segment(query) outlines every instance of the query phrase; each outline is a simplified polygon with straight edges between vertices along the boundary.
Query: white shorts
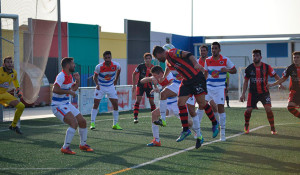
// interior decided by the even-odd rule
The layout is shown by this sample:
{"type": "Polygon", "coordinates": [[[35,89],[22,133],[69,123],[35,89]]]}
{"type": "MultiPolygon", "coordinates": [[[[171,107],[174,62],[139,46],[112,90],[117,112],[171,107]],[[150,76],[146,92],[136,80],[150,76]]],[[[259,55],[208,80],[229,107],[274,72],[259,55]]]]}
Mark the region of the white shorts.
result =
{"type": "Polygon", "coordinates": [[[177,94],[178,94],[180,85],[179,83],[174,83],[173,81],[173,83],[166,87],[167,88],[173,92],[177,94]]]}
{"type": "Polygon", "coordinates": [[[224,106],[225,98],[225,88],[216,88],[210,89],[208,88],[207,90],[208,92],[206,96],[205,95],[205,100],[209,102],[209,101],[213,100],[217,105],[219,104],[223,104],[224,106]]]}
{"type": "Polygon", "coordinates": [[[80,114],[80,111],[75,107],[71,104],[63,104],[65,105],[51,106],[51,107],[53,114],[60,120],[64,123],[64,116],[69,112],[71,112],[73,115],[75,117],[80,114]]]}
{"type": "Polygon", "coordinates": [[[189,98],[186,103],[191,105],[195,105],[195,97],[193,96],[189,98]]]}
{"type": "Polygon", "coordinates": [[[118,99],[117,93],[115,89],[115,86],[114,85],[110,86],[107,87],[103,86],[100,85],[100,90],[95,89],[94,95],[94,99],[100,99],[100,100],[105,96],[103,95],[107,94],[107,97],[110,99],[118,99]]]}
{"type": "Polygon", "coordinates": [[[177,102],[177,97],[172,97],[174,98],[168,98],[167,101],[167,109],[169,112],[168,116],[167,117],[175,116],[179,118],[179,110],[177,102]]]}

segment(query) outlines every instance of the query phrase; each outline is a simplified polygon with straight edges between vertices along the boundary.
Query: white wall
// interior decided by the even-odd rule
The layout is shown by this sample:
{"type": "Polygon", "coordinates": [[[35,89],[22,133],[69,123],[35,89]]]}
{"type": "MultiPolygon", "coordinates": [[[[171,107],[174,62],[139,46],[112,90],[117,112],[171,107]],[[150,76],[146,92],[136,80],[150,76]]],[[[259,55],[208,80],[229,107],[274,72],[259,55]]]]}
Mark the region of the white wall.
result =
{"type": "Polygon", "coordinates": [[[113,61],[115,61],[119,63],[121,67],[120,80],[120,85],[127,85],[127,59],[119,59],[113,58],[113,61]]]}
{"type": "Polygon", "coordinates": [[[150,53],[152,53],[153,48],[155,45],[164,46],[162,45],[166,44],[166,38],[169,38],[170,39],[170,43],[172,43],[172,34],[167,33],[155,32],[151,32],[150,35],[150,42],[151,40],[150,47],[150,53]]]}

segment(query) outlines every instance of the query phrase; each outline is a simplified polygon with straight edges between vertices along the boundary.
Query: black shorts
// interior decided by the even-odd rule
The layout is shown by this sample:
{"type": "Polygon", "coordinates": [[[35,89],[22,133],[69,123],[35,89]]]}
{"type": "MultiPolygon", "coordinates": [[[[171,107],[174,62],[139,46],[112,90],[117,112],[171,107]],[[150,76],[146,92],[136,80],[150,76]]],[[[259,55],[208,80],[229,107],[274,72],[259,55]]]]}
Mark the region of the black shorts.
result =
{"type": "Polygon", "coordinates": [[[204,94],[205,95],[207,94],[207,90],[205,77],[204,76],[202,72],[199,72],[194,78],[190,80],[186,80],[182,81],[181,85],[180,86],[179,92],[179,96],[190,96],[195,95],[195,96],[204,94]]]}
{"type": "Polygon", "coordinates": [[[271,106],[271,102],[270,93],[268,92],[260,94],[256,93],[252,93],[250,92],[248,93],[247,108],[249,107],[256,108],[257,108],[257,104],[260,100],[263,105],[267,105],[271,106]]]}
{"type": "Polygon", "coordinates": [[[296,105],[300,105],[300,92],[299,91],[291,90],[289,94],[288,102],[292,102],[298,104],[296,105]]]}
{"type": "Polygon", "coordinates": [[[152,90],[152,88],[146,88],[139,86],[137,86],[136,91],[136,96],[143,96],[143,95],[145,91],[147,98],[154,98],[154,94],[150,94],[150,93],[152,90]]]}

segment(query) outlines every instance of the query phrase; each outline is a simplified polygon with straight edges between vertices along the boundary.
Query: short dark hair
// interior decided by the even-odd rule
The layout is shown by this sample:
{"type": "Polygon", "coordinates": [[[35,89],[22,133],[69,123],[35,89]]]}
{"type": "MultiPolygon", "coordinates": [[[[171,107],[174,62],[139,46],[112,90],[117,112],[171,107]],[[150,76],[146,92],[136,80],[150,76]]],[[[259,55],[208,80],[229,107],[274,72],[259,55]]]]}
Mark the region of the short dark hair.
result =
{"type": "Polygon", "coordinates": [[[300,51],[296,51],[292,53],[293,57],[295,55],[299,55],[300,57],[300,51]]]}
{"type": "Polygon", "coordinates": [[[5,57],[3,60],[3,63],[7,62],[6,61],[6,60],[11,59],[13,58],[11,56],[7,56],[9,57],[5,57]]]}
{"type": "Polygon", "coordinates": [[[103,57],[106,55],[111,55],[111,51],[106,51],[103,53],[103,57]]]}
{"type": "Polygon", "coordinates": [[[257,52],[261,57],[261,50],[257,49],[254,49],[252,52],[252,54],[256,54],[257,52]]]}
{"type": "Polygon", "coordinates": [[[146,52],[143,57],[144,57],[144,59],[148,56],[150,56],[152,59],[152,55],[148,52],[146,52]]]}
{"type": "Polygon", "coordinates": [[[74,59],[75,58],[69,57],[65,57],[61,60],[61,64],[62,68],[65,68],[66,65],[71,63],[74,59]]]}
{"type": "Polygon", "coordinates": [[[163,67],[157,66],[155,66],[151,68],[151,73],[157,73],[155,74],[164,73],[163,69],[161,68],[163,67]]]}
{"type": "Polygon", "coordinates": [[[220,42],[214,42],[213,41],[212,46],[215,45],[216,45],[220,48],[218,49],[221,49],[221,47],[219,43],[220,42]]]}
{"type": "Polygon", "coordinates": [[[198,48],[200,49],[205,48],[208,52],[208,46],[204,44],[205,45],[202,45],[198,48]]]}
{"type": "Polygon", "coordinates": [[[152,53],[155,58],[158,53],[163,53],[165,50],[160,46],[154,46],[153,51],[153,53],[152,53]]]}

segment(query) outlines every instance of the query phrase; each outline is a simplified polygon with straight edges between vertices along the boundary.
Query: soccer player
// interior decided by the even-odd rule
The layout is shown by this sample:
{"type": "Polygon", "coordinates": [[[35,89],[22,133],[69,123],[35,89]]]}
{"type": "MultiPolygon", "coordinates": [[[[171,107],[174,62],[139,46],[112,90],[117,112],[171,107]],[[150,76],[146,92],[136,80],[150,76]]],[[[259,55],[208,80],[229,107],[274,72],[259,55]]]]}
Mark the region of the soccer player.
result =
{"type": "Polygon", "coordinates": [[[107,96],[111,102],[113,107],[113,124],[112,129],[118,130],[122,130],[118,123],[119,116],[118,105],[118,98],[115,86],[117,83],[121,70],[120,64],[112,60],[112,55],[110,51],[104,51],[103,56],[104,62],[102,62],[95,67],[95,69],[93,79],[96,85],[96,88],[94,94],[94,104],[91,113],[91,124],[90,129],[93,130],[95,129],[95,120],[98,113],[98,108],[101,100],[107,93],[107,96]]]}
{"type": "Polygon", "coordinates": [[[63,70],[58,74],[54,83],[53,90],[53,94],[51,107],[54,115],[64,123],[68,124],[69,128],[67,129],[64,144],[61,149],[61,152],[65,154],[77,154],[72,151],[69,147],[74,136],[76,130],[79,125],[78,131],[80,138],[80,144],[79,146],[80,150],[88,152],[93,152],[93,150],[90,146],[86,144],[87,138],[87,130],[86,121],[83,117],[78,109],[73,106],[70,102],[70,95],[74,97],[76,96],[75,92],[78,88],[80,84],[80,76],[77,72],[73,74],[75,81],[74,83],[71,73],[75,72],[75,66],[74,59],[69,57],[62,58],[61,65],[63,70]]]}
{"type": "MultiPolygon", "coordinates": [[[[180,88],[178,96],[178,104],[180,117],[183,129],[179,137],[176,141],[179,142],[183,140],[192,133],[191,132],[188,127],[188,114],[186,106],[186,102],[192,94],[194,95],[198,104],[201,109],[206,105],[205,98],[206,92],[207,94],[205,77],[201,71],[204,68],[198,64],[194,56],[189,52],[174,48],[167,51],[163,49],[163,48],[159,46],[155,46],[153,50],[153,56],[161,62],[167,61],[167,65],[169,68],[174,67],[183,79],[180,88]]],[[[213,125],[213,129],[214,135],[217,135],[219,131],[218,129],[219,123],[214,119],[213,125]]],[[[165,76],[167,73],[165,72],[164,78],[165,76]]]]}
{"type": "MultiPolygon", "coordinates": [[[[149,82],[158,83],[162,86],[163,91],[161,93],[165,91],[166,89],[176,94],[175,96],[169,97],[167,98],[166,111],[166,115],[169,115],[173,113],[174,115],[178,115],[179,111],[177,104],[176,106],[177,98],[176,100],[177,95],[178,94],[173,91],[179,91],[179,87],[178,85],[176,90],[173,83],[174,79],[173,75],[169,73],[165,79],[163,78],[164,74],[164,73],[163,69],[159,66],[154,66],[151,70],[151,72],[153,76],[151,77],[143,78],[140,83],[145,83],[149,82]]],[[[193,121],[189,120],[189,126],[194,128],[192,129],[197,133],[196,148],[197,149],[200,147],[204,140],[200,132],[200,128],[199,119],[196,115],[195,110],[195,102],[193,97],[190,97],[187,102],[188,109],[193,121]]],[[[157,110],[152,111],[152,131],[154,139],[151,143],[147,144],[147,146],[161,146],[160,140],[159,137],[159,127],[156,125],[166,126],[161,122],[164,120],[159,119],[160,112],[160,108],[155,109],[157,110]]]]}
{"type": "Polygon", "coordinates": [[[300,118],[300,112],[295,108],[298,107],[300,104],[300,53],[298,50],[297,52],[293,52],[293,64],[287,67],[283,74],[282,78],[281,78],[274,83],[269,85],[269,87],[276,86],[274,85],[279,85],[288,79],[289,75],[291,77],[290,84],[290,91],[289,95],[288,104],[287,108],[289,112],[295,116],[295,117],[300,118]]]}
{"type": "Polygon", "coordinates": [[[270,65],[261,62],[262,57],[261,54],[261,50],[256,49],[252,51],[252,55],[253,63],[248,66],[245,70],[245,75],[242,94],[239,101],[244,102],[245,100],[245,94],[248,86],[248,82],[250,79],[250,87],[248,95],[247,106],[247,108],[244,114],[245,120],[244,132],[247,134],[249,133],[249,123],[251,116],[252,110],[257,108],[257,105],[258,101],[261,101],[265,109],[269,123],[271,127],[271,134],[275,134],[277,133],[275,129],[274,122],[274,117],[273,113],[271,109],[271,100],[269,91],[267,87],[268,81],[268,76],[275,77],[276,80],[280,79],[279,77],[270,65]]]}
{"type": "Polygon", "coordinates": [[[220,134],[220,140],[222,141],[226,141],[225,133],[226,121],[226,115],[224,107],[225,96],[225,87],[226,73],[228,72],[231,74],[235,74],[237,71],[234,64],[231,61],[228,57],[223,56],[220,54],[221,50],[220,44],[217,42],[213,42],[211,46],[212,54],[212,56],[206,59],[205,64],[205,74],[208,74],[207,81],[207,87],[208,93],[206,96],[206,100],[208,101],[213,100],[217,105],[217,110],[219,115],[220,129],[221,127],[220,134]]]}
{"type": "Polygon", "coordinates": [[[13,84],[16,89],[16,93],[20,99],[22,95],[17,77],[17,73],[15,69],[12,67],[14,67],[12,57],[5,57],[3,61],[3,65],[0,69],[0,74],[2,75],[0,78],[0,103],[4,106],[12,106],[16,108],[14,118],[10,126],[9,127],[10,130],[14,131],[18,134],[22,134],[22,132],[18,126],[17,125],[18,122],[24,110],[25,106],[22,102],[21,102],[15,97],[9,93],[7,91],[10,86],[11,82],[13,82],[13,84]]]}
{"type": "Polygon", "coordinates": [[[141,84],[140,81],[142,79],[145,77],[150,77],[152,76],[150,72],[150,71],[153,66],[151,63],[152,57],[153,56],[149,53],[145,53],[143,57],[144,57],[144,62],[146,63],[139,64],[135,70],[132,75],[133,88],[132,89],[133,92],[136,92],[136,101],[134,107],[134,123],[138,123],[138,119],[139,107],[141,101],[144,93],[145,92],[151,106],[151,111],[155,110],[156,107],[154,101],[154,95],[150,93],[152,90],[152,83],[150,82],[145,84],[141,84]],[[136,87],[136,75],[139,74],[139,79],[136,87]]]}
{"type": "MultiPolygon", "coordinates": [[[[201,123],[204,111],[211,121],[213,122],[213,114],[214,114],[215,117],[218,117],[218,114],[217,107],[214,101],[211,99],[208,104],[205,105],[204,109],[198,108],[197,113],[197,114],[199,118],[199,122],[200,126],[199,126],[201,129],[201,123]],[[210,107],[211,104],[211,109],[210,107]],[[213,113],[212,112],[213,110],[213,113]]],[[[205,65],[205,61],[208,57],[208,47],[205,45],[201,45],[199,48],[200,57],[198,61],[198,62],[203,68],[205,65]]],[[[204,71],[205,78],[207,79],[207,73],[206,75],[204,71]]]]}

